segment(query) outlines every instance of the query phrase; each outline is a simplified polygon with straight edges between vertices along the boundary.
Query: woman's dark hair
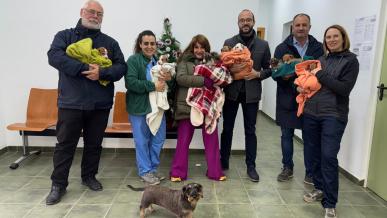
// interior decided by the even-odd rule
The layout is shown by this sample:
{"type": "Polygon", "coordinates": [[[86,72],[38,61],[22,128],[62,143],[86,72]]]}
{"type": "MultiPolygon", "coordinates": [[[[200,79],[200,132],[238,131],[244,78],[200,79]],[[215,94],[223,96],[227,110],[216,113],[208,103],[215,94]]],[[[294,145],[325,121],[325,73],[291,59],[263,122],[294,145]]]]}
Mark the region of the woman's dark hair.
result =
{"type": "Polygon", "coordinates": [[[145,36],[153,36],[156,40],[156,37],[154,33],[150,30],[145,30],[141,32],[138,36],[135,42],[134,51],[134,53],[140,53],[142,50],[140,46],[140,45],[142,42],[142,37],[145,36]]]}
{"type": "Polygon", "coordinates": [[[193,54],[195,45],[198,43],[199,44],[206,50],[204,51],[210,53],[211,49],[208,39],[203,35],[201,34],[197,34],[199,35],[194,36],[189,44],[180,57],[178,61],[179,62],[181,61],[184,56],[191,53],[192,54],[193,54]]]}
{"type": "Polygon", "coordinates": [[[325,54],[329,53],[330,52],[327,46],[326,41],[326,35],[328,30],[333,29],[337,29],[340,33],[342,37],[343,41],[342,47],[343,51],[348,51],[350,47],[350,42],[349,37],[345,29],[341,26],[336,24],[336,25],[329,26],[325,31],[324,34],[323,47],[325,54]]]}

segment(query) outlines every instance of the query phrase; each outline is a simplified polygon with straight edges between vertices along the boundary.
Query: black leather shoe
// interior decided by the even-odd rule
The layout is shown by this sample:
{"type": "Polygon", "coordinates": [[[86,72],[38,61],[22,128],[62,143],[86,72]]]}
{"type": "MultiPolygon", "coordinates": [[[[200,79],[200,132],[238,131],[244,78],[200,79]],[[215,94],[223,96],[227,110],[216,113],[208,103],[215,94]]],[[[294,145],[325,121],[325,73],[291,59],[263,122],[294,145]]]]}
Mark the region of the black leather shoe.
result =
{"type": "Polygon", "coordinates": [[[96,191],[102,191],[103,189],[102,185],[97,179],[93,177],[90,177],[82,181],[82,184],[90,188],[91,190],[96,191]]]}
{"type": "Polygon", "coordinates": [[[62,197],[66,192],[66,189],[55,185],[52,185],[51,190],[49,194],[46,198],[46,205],[53,205],[59,203],[62,197]]]}
{"type": "Polygon", "coordinates": [[[251,181],[255,182],[259,182],[259,176],[255,168],[253,167],[248,167],[247,170],[247,174],[249,177],[251,181]]]}

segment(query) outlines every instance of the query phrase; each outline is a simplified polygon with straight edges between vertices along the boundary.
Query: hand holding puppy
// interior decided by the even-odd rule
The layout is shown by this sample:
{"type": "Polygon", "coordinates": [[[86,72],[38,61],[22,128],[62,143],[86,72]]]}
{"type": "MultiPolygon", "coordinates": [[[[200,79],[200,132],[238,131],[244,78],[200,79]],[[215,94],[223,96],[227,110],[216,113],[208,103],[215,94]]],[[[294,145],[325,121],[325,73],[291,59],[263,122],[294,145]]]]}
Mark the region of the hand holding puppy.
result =
{"type": "Polygon", "coordinates": [[[89,69],[88,71],[84,71],[81,73],[87,77],[85,78],[87,78],[94,81],[99,79],[99,74],[100,66],[97,64],[89,64],[89,69]]]}
{"type": "Polygon", "coordinates": [[[260,78],[260,73],[261,75],[260,71],[257,71],[253,69],[252,70],[246,77],[245,75],[245,80],[250,80],[258,78],[260,78]]]}

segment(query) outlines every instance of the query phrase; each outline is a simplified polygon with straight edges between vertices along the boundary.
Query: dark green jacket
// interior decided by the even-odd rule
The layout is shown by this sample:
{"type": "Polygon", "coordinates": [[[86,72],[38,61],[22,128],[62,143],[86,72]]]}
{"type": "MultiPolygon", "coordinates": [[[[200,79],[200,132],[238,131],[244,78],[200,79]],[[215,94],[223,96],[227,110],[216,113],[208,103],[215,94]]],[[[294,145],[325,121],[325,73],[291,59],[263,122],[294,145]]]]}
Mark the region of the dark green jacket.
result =
{"type": "Polygon", "coordinates": [[[145,115],[151,112],[151,108],[149,100],[149,92],[155,91],[155,87],[154,83],[146,79],[146,67],[150,60],[149,58],[145,56],[141,53],[137,53],[129,57],[127,61],[127,65],[128,69],[125,78],[125,85],[127,90],[126,95],[126,108],[128,113],[132,115],[145,115]]]}

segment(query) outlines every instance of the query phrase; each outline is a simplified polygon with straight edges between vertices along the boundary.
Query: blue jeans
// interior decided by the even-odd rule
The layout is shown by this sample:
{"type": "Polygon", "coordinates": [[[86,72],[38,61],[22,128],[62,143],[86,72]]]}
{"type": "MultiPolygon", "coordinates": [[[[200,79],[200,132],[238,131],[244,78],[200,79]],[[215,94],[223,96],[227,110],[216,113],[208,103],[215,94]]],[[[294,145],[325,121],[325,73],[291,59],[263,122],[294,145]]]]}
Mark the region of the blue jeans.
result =
{"type": "Polygon", "coordinates": [[[256,122],[258,110],[259,102],[253,103],[245,103],[245,98],[243,94],[238,99],[238,101],[234,101],[226,99],[223,108],[223,129],[221,135],[221,148],[220,152],[222,165],[228,165],[230,155],[231,151],[233,132],[235,121],[240,102],[241,103],[243,112],[244,125],[245,139],[245,151],[246,157],[245,162],[248,167],[255,167],[255,162],[257,150],[256,126],[256,122]]]}
{"type": "Polygon", "coordinates": [[[159,129],[155,136],[153,136],[146,122],[146,117],[144,114],[143,116],[129,115],[129,119],[131,123],[133,132],[133,137],[135,144],[136,156],[136,160],[138,171],[139,176],[142,176],[146,173],[153,172],[157,171],[160,161],[159,156],[166,137],[166,124],[165,115],[163,118],[159,129]]]}
{"type": "Polygon", "coordinates": [[[347,122],[345,121],[339,120],[335,117],[328,116],[322,117],[317,117],[306,114],[304,116],[304,136],[308,141],[307,147],[309,145],[312,153],[312,166],[313,180],[315,188],[323,191],[324,195],[322,202],[323,208],[335,208],[337,203],[338,195],[339,178],[338,171],[338,162],[337,155],[340,148],[340,144],[347,122]]]}
{"type": "Polygon", "coordinates": [[[294,165],[293,160],[293,147],[294,147],[293,143],[294,129],[292,128],[281,127],[281,134],[282,132],[281,138],[282,158],[282,163],[284,168],[294,169],[293,168],[294,165]]]}
{"type": "MultiPolygon", "coordinates": [[[[293,169],[294,164],[293,161],[293,153],[294,147],[293,140],[295,128],[291,128],[281,127],[281,145],[282,153],[283,157],[282,160],[283,167],[286,168],[293,169]]],[[[304,136],[304,132],[302,129],[302,133],[304,142],[304,157],[305,175],[309,177],[312,177],[312,163],[311,159],[312,155],[310,151],[310,146],[307,146],[307,138],[306,140],[304,136]]]]}

